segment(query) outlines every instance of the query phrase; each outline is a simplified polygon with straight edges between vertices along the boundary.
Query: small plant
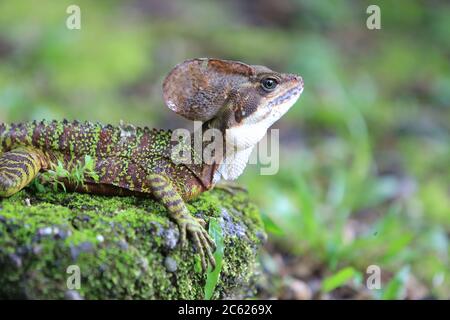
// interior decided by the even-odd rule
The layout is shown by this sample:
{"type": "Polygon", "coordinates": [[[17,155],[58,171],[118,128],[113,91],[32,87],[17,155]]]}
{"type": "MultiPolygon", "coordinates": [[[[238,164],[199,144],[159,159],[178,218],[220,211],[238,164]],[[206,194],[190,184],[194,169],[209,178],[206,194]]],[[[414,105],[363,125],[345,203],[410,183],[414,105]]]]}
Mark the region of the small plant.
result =
{"type": "Polygon", "coordinates": [[[77,187],[80,186],[84,186],[86,177],[92,179],[96,182],[98,182],[99,178],[98,174],[95,171],[95,162],[91,156],[87,155],[84,158],[84,162],[79,162],[72,168],[70,170],[66,169],[62,161],[58,160],[57,165],[53,169],[41,174],[38,178],[34,180],[33,184],[39,192],[45,190],[44,184],[51,185],[54,191],[57,191],[60,186],[66,193],[66,187],[64,183],[65,181],[77,187]]]}
{"type": "Polygon", "coordinates": [[[216,244],[216,250],[214,256],[216,263],[216,267],[214,270],[210,270],[207,275],[207,278],[204,289],[204,296],[205,300],[209,300],[213,297],[214,291],[219,280],[219,279],[223,264],[224,246],[224,237],[222,229],[220,224],[218,220],[213,217],[209,222],[209,234],[214,240],[216,244]]]}

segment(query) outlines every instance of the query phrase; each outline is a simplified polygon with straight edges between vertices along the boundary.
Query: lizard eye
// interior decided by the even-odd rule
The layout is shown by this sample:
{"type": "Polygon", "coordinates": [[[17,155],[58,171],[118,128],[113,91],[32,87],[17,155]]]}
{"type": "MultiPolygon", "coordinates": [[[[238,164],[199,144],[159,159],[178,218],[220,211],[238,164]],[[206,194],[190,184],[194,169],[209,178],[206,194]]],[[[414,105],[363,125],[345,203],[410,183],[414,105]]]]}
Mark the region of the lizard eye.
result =
{"type": "Polygon", "coordinates": [[[269,92],[274,90],[278,84],[278,81],[274,78],[269,77],[261,80],[261,86],[262,86],[264,90],[269,91],[269,92]]]}

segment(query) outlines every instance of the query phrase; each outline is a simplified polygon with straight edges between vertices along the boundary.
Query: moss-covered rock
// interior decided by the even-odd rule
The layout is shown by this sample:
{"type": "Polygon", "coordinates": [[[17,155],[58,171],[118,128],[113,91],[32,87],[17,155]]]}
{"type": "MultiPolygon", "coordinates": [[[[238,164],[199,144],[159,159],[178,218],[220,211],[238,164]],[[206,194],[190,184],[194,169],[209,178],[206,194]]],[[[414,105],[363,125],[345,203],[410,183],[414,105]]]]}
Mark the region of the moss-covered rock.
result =
{"type": "MultiPolygon", "coordinates": [[[[58,299],[62,298],[115,299],[203,299],[207,275],[200,271],[200,262],[193,248],[183,250],[178,244],[179,234],[177,226],[168,217],[163,206],[153,200],[130,197],[104,197],[73,193],[35,192],[28,189],[8,199],[1,200],[0,209],[0,298],[58,299]],[[81,283],[79,290],[69,290],[67,282],[72,273],[67,273],[68,267],[74,265],[80,267],[81,283]]],[[[256,255],[265,236],[257,208],[249,202],[244,192],[232,196],[221,190],[215,190],[204,194],[189,205],[190,210],[206,220],[217,219],[222,230],[224,239],[224,253],[222,270],[212,298],[237,298],[251,295],[258,268],[256,255]]]]}

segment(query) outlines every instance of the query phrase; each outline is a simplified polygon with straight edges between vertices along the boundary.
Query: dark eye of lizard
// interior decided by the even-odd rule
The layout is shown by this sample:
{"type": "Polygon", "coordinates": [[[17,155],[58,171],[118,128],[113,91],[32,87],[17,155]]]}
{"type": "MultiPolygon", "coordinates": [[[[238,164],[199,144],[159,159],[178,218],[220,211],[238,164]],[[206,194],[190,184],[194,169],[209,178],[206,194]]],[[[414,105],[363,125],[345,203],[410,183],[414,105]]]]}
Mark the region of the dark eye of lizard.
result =
{"type": "Polygon", "coordinates": [[[261,80],[261,86],[262,86],[264,90],[269,91],[273,91],[276,87],[278,84],[277,80],[273,78],[269,77],[261,80]]]}

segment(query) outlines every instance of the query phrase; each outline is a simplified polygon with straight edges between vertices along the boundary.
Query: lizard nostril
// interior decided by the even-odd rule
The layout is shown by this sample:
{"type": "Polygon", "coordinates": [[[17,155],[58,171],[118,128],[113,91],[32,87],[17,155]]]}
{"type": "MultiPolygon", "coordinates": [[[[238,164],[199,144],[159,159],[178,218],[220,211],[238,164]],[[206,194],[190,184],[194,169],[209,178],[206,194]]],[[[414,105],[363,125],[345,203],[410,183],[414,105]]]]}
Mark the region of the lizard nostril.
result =
{"type": "Polygon", "coordinates": [[[303,78],[301,76],[293,74],[292,76],[292,80],[293,80],[297,82],[303,87],[304,83],[303,78]]]}

